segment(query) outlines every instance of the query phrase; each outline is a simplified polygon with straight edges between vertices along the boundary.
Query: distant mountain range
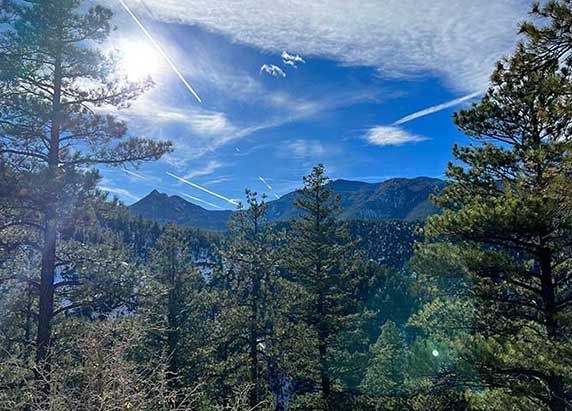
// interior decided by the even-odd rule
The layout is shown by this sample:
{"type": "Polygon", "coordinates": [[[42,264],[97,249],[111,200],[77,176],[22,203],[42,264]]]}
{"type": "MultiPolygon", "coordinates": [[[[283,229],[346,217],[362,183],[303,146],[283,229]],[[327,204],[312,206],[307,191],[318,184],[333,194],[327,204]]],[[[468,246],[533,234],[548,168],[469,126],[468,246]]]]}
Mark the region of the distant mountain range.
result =
{"type": "MultiPolygon", "coordinates": [[[[444,186],[444,181],[426,177],[420,177],[415,179],[397,178],[378,183],[369,183],[345,180],[335,180],[328,185],[334,193],[339,195],[341,208],[340,219],[371,221],[396,220],[409,221],[422,220],[438,212],[438,208],[429,201],[430,195],[439,192],[444,186]]],[[[129,207],[132,213],[145,219],[163,223],[171,222],[180,225],[209,230],[221,231],[225,229],[233,211],[227,210],[221,211],[205,209],[178,196],[169,196],[154,189],[150,194],[129,207]]],[[[297,216],[298,210],[294,207],[297,191],[281,196],[280,200],[268,201],[268,212],[267,216],[269,221],[284,221],[297,216]]]]}

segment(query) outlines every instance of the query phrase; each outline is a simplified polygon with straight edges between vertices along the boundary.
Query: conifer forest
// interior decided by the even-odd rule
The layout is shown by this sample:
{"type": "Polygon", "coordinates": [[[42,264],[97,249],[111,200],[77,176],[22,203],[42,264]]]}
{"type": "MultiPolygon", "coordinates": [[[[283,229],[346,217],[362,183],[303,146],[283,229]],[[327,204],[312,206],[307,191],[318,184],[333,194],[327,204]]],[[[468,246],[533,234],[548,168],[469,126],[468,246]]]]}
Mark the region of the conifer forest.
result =
{"type": "MultiPolygon", "coordinates": [[[[0,410],[13,411],[556,411],[572,410],[572,1],[564,0],[525,1],[523,17],[510,29],[509,48],[490,65],[484,60],[469,69],[486,70],[484,87],[470,96],[414,113],[393,123],[365,130],[369,123],[318,142],[318,124],[341,130],[346,119],[379,102],[369,95],[358,102],[340,93],[325,112],[301,98],[305,90],[344,75],[346,87],[360,88],[365,76],[357,67],[371,66],[367,84],[410,84],[445,101],[443,90],[469,90],[470,77],[438,81],[439,69],[433,69],[434,79],[382,74],[392,69],[371,56],[394,40],[379,35],[366,60],[350,60],[363,51],[334,43],[366,40],[342,36],[347,30],[369,31],[369,21],[388,24],[375,10],[386,7],[398,14],[414,13],[418,3],[352,0],[352,11],[337,0],[261,2],[239,34],[228,34],[251,9],[251,1],[196,1],[0,0],[0,410]],[[294,2],[309,31],[291,29],[292,42],[315,36],[299,54],[265,46],[282,26],[274,11],[290,22],[287,4],[294,2]],[[212,57],[226,54],[256,60],[251,84],[234,77],[218,91],[207,85],[222,81],[212,57]],[[123,52],[112,45],[125,27],[154,53],[126,61],[123,52]],[[391,173],[368,179],[341,167],[361,167],[357,154],[369,157],[373,173],[398,160],[403,174],[391,173]],[[348,17],[319,30],[325,8],[346,10],[348,17]],[[187,101],[166,111],[152,93],[175,88],[169,98],[187,101]],[[203,46],[184,49],[195,65],[191,67],[169,42],[183,47],[198,38],[203,46]],[[261,119],[278,106],[294,105],[281,118],[261,119]],[[293,140],[277,139],[272,130],[290,126],[293,140]],[[436,133],[430,137],[410,128],[417,122],[436,133]],[[275,176],[292,166],[292,181],[284,182],[275,176]],[[281,89],[288,82],[297,82],[298,96],[281,89]],[[220,2],[229,6],[215,28],[220,2]],[[261,125],[243,126],[241,122],[258,116],[261,125]],[[428,151],[425,156],[432,144],[447,144],[439,153],[428,151]],[[190,153],[197,142],[204,142],[204,151],[190,153]],[[353,13],[363,13],[363,23],[356,23],[353,13]],[[445,118],[433,126],[431,114],[445,118]],[[231,166],[226,175],[212,173],[231,166]],[[159,74],[146,71],[160,64],[159,74]],[[331,145],[346,144],[339,152],[331,145]]],[[[467,15],[521,0],[448,1],[453,14],[467,15]]],[[[446,13],[442,17],[441,31],[454,30],[446,13]]],[[[421,107],[403,103],[403,115],[421,107]]],[[[443,55],[454,49],[453,44],[439,44],[443,55]]],[[[414,42],[405,27],[400,40],[414,42]]],[[[316,93],[316,100],[325,105],[326,97],[316,93]]],[[[423,55],[421,44],[409,51],[423,55]]],[[[372,110],[369,121],[384,113],[372,110]]]]}

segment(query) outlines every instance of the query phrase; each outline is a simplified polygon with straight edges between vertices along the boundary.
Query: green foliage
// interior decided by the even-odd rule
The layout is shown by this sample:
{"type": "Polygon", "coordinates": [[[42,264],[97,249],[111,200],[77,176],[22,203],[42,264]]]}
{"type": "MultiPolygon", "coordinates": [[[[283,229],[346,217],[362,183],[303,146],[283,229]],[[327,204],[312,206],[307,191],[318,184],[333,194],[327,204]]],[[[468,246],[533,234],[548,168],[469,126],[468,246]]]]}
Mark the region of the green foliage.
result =
{"type": "Polygon", "coordinates": [[[382,327],[380,336],[372,348],[372,357],[366,373],[363,385],[364,390],[368,395],[387,397],[398,397],[404,395],[406,370],[405,366],[407,358],[405,340],[401,332],[393,321],[388,321],[382,327]]]}
{"type": "Polygon", "coordinates": [[[570,10],[563,14],[565,2],[551,2],[543,10],[536,8],[538,14],[552,17],[554,25],[540,29],[525,25],[531,41],[520,45],[512,57],[501,62],[492,77],[492,85],[482,101],[455,115],[455,123],[476,142],[466,147],[455,147],[453,153],[458,161],[448,167],[449,184],[436,202],[444,209],[443,214],[431,218],[425,228],[430,242],[419,247],[415,270],[432,279],[424,291],[429,301],[410,321],[410,325],[422,329],[427,337],[441,341],[453,350],[448,364],[438,377],[442,384],[462,387],[470,404],[477,409],[540,409],[565,410],[569,405],[572,363],[564,359],[569,354],[570,316],[569,236],[572,221],[564,198],[570,176],[569,148],[569,125],[572,118],[570,61],[547,58],[540,50],[557,29],[556,19],[569,18],[570,10]]]}
{"type": "MultiPolygon", "coordinates": [[[[130,84],[116,77],[113,58],[83,44],[87,38],[95,48],[111,31],[111,12],[103,7],[83,8],[81,0],[48,1],[4,1],[1,17],[7,28],[0,35],[0,328],[0,409],[243,410],[247,409],[304,410],[567,410],[572,402],[571,185],[570,139],[572,80],[570,1],[551,1],[534,7],[533,14],[550,21],[542,26],[523,24],[526,39],[511,57],[500,62],[484,99],[454,116],[457,127],[473,140],[469,146],[453,148],[456,161],[449,166],[447,185],[435,200],[442,211],[423,226],[399,221],[341,223],[339,198],[334,193],[355,188],[355,182],[330,182],[320,164],[306,177],[292,209],[270,210],[264,198],[247,190],[247,207],[234,212],[228,236],[131,218],[125,207],[97,191],[97,164],[121,165],[156,159],[169,150],[169,144],[128,137],[126,124],[113,116],[100,116],[94,108],[111,105],[122,108],[151,84],[130,84]],[[296,217],[291,223],[267,224],[280,213],[296,217]]],[[[425,215],[427,204],[407,210],[407,216],[425,215]]],[[[384,186],[402,193],[401,182],[384,186]]],[[[354,193],[351,204],[369,200],[354,193]]],[[[436,181],[417,181],[424,190],[436,181]]],[[[420,203],[407,194],[403,204],[420,203]]]]}

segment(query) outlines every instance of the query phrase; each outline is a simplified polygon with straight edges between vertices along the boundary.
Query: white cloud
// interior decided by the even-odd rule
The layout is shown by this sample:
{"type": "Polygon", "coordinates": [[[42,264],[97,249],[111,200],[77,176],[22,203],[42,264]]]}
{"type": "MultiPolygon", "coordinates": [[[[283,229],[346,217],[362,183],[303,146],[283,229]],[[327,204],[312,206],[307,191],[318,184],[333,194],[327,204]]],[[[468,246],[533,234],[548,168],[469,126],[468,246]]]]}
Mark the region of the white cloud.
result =
{"type": "Polygon", "coordinates": [[[422,117],[453,107],[475,98],[483,94],[482,92],[476,92],[457,99],[453,100],[440,104],[421,110],[406,116],[394,122],[393,125],[400,125],[422,117]]]}
{"type": "Polygon", "coordinates": [[[138,201],[140,198],[133,194],[129,191],[125,189],[120,188],[103,186],[99,186],[100,189],[109,193],[111,193],[117,195],[121,197],[125,197],[135,201],[138,201]]]}
{"type": "Polygon", "coordinates": [[[283,51],[281,55],[282,60],[283,64],[291,66],[295,68],[297,68],[299,63],[300,64],[304,64],[305,60],[300,56],[296,54],[297,55],[293,55],[287,52],[288,51],[283,51]]]}
{"type": "Polygon", "coordinates": [[[224,113],[218,112],[207,112],[203,113],[198,113],[192,114],[186,118],[186,121],[194,131],[200,134],[209,135],[219,135],[225,133],[231,133],[236,131],[236,127],[230,122],[224,113]]]}
{"type": "Polygon", "coordinates": [[[225,0],[145,0],[145,4],[156,19],[187,24],[198,24],[226,35],[235,41],[255,46],[278,54],[284,50],[293,49],[305,56],[329,57],[350,65],[362,65],[376,67],[382,76],[409,76],[429,72],[442,78],[455,89],[469,92],[486,87],[489,75],[497,59],[511,50],[515,43],[518,23],[527,17],[530,2],[526,0],[503,0],[487,1],[461,0],[437,0],[420,2],[416,0],[314,0],[309,7],[307,0],[247,0],[236,2],[225,0]]]}
{"type": "Polygon", "coordinates": [[[203,185],[207,186],[219,184],[230,181],[233,179],[229,176],[220,176],[209,180],[203,183],[203,185]]]}
{"type": "Polygon", "coordinates": [[[285,72],[279,67],[273,64],[263,64],[260,69],[260,73],[265,73],[270,75],[274,77],[280,77],[285,78],[286,76],[285,72]]]}
{"type": "Polygon", "coordinates": [[[185,168],[190,160],[198,158],[228,142],[248,134],[250,128],[237,126],[229,119],[225,113],[210,111],[195,107],[176,107],[165,103],[150,95],[146,95],[139,99],[128,109],[120,112],[109,110],[123,117],[138,120],[130,122],[130,131],[135,134],[158,139],[167,139],[173,142],[175,150],[171,153],[163,156],[162,160],[179,169],[185,168]]]}
{"type": "Polygon", "coordinates": [[[286,143],[286,151],[284,154],[288,155],[292,155],[296,157],[303,158],[314,158],[323,156],[327,153],[327,149],[320,141],[316,140],[312,140],[296,139],[298,140],[293,140],[286,143]]]}
{"type": "Polygon", "coordinates": [[[398,127],[390,126],[376,126],[368,131],[365,138],[369,143],[380,146],[397,146],[409,143],[420,142],[428,139],[425,137],[410,133],[398,127]]]}
{"type": "Polygon", "coordinates": [[[183,178],[190,179],[201,176],[209,175],[213,173],[223,165],[223,164],[216,160],[211,160],[203,167],[188,171],[183,178]]]}

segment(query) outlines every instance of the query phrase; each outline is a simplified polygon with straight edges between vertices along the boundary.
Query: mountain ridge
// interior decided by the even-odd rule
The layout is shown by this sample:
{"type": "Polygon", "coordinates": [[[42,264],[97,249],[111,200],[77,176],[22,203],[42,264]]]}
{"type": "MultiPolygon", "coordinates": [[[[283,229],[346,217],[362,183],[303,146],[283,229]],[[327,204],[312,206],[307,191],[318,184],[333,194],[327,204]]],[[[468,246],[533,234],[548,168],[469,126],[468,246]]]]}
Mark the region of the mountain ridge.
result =
{"type": "MultiPolygon", "coordinates": [[[[443,180],[427,177],[418,177],[414,178],[395,178],[376,183],[371,183],[341,179],[331,181],[328,185],[332,192],[340,196],[340,219],[347,220],[379,221],[388,220],[400,220],[407,221],[422,220],[438,212],[438,208],[429,201],[429,197],[443,188],[445,184],[443,180]]],[[[145,197],[129,207],[130,212],[145,219],[163,223],[174,223],[185,226],[216,231],[224,231],[230,218],[234,211],[228,210],[208,210],[177,195],[170,196],[154,189],[145,197]]],[[[267,219],[272,222],[284,221],[297,216],[299,212],[293,205],[299,189],[281,196],[278,200],[268,201],[267,219]]]]}

